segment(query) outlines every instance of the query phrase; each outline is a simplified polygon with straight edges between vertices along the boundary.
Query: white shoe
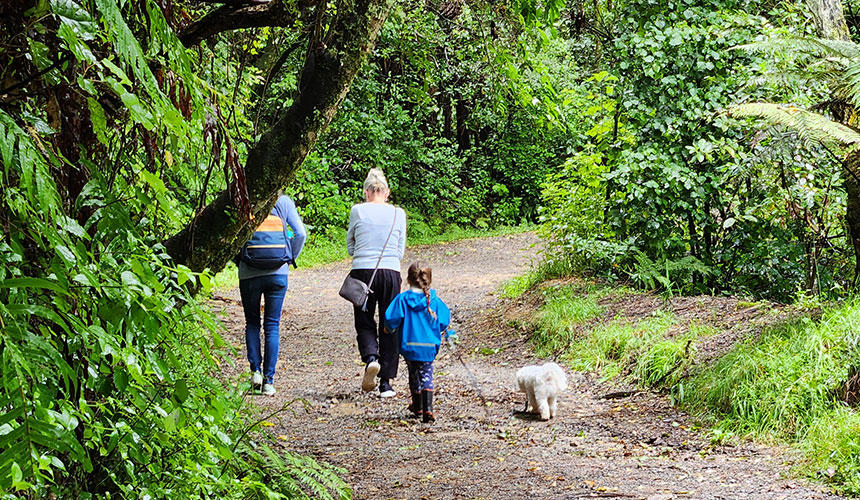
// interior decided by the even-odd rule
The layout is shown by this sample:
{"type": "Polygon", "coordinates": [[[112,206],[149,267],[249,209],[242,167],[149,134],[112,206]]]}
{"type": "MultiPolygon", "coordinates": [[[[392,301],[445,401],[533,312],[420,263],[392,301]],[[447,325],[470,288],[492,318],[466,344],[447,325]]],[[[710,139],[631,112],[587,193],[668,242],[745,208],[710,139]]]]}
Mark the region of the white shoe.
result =
{"type": "Polygon", "coordinates": [[[390,398],[395,396],[396,394],[390,384],[390,381],[386,380],[385,382],[381,381],[379,386],[380,390],[380,398],[390,398]]]}
{"type": "Polygon", "coordinates": [[[276,394],[276,390],[273,384],[272,384],[266,383],[268,384],[264,384],[262,390],[262,394],[268,396],[272,396],[276,394]]]}
{"type": "Polygon", "coordinates": [[[262,372],[256,371],[252,374],[252,389],[256,389],[263,385],[263,377],[261,373],[262,372]]]}
{"type": "Polygon", "coordinates": [[[375,378],[381,369],[380,364],[376,361],[372,361],[366,365],[365,371],[362,380],[361,387],[364,392],[368,392],[372,390],[376,387],[375,378]]]}

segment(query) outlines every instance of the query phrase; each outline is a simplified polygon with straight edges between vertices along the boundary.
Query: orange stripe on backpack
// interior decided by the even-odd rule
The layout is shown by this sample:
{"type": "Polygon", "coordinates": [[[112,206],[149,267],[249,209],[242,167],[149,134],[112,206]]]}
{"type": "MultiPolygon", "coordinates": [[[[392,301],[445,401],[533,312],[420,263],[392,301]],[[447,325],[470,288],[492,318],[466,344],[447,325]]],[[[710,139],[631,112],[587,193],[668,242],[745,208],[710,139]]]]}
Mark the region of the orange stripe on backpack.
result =
{"type": "Polygon", "coordinates": [[[284,228],[282,221],[277,215],[269,215],[263,222],[255,231],[276,232],[282,232],[284,228]]]}

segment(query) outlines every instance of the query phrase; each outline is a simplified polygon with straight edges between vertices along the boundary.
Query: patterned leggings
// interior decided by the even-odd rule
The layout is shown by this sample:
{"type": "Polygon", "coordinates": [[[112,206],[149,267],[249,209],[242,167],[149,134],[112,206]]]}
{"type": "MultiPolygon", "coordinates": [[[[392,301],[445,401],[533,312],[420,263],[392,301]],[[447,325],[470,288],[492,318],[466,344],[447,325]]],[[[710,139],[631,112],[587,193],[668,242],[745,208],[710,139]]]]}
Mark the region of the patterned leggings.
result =
{"type": "Polygon", "coordinates": [[[408,369],[410,391],[414,394],[426,390],[433,390],[433,362],[410,361],[406,361],[408,369]]]}

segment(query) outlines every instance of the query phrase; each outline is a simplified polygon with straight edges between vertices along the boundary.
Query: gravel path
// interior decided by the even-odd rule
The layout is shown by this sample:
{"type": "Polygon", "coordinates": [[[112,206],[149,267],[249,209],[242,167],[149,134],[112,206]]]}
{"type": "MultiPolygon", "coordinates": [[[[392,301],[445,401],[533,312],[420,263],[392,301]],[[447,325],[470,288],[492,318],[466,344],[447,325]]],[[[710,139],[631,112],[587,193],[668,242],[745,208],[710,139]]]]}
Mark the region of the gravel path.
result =
{"type": "MultiPolygon", "coordinates": [[[[383,401],[375,392],[363,394],[359,388],[362,369],[354,339],[351,308],[336,292],[348,269],[348,261],[292,272],[282,323],[282,339],[275,397],[254,396],[261,409],[275,409],[296,398],[308,400],[307,408],[297,403],[276,418],[269,431],[280,437],[286,447],[344,467],[356,498],[504,498],[767,499],[837,499],[816,485],[785,478],[790,468],[786,451],[749,444],[713,447],[685,414],[671,407],[664,397],[646,392],[622,399],[601,399],[611,389],[588,375],[569,373],[570,388],[560,401],[558,417],[547,423],[514,412],[523,408],[524,396],[516,392],[514,373],[518,367],[537,361],[524,335],[500,321],[495,294],[501,282],[524,272],[537,253],[537,236],[527,233],[410,248],[403,267],[419,257],[433,266],[434,286],[453,311],[455,328],[464,341],[455,354],[444,348],[436,362],[436,423],[430,426],[408,418],[405,364],[393,384],[399,396],[383,401]]],[[[240,349],[235,368],[226,368],[226,376],[237,376],[245,369],[242,313],[236,289],[212,302],[225,313],[226,339],[240,349]]]]}

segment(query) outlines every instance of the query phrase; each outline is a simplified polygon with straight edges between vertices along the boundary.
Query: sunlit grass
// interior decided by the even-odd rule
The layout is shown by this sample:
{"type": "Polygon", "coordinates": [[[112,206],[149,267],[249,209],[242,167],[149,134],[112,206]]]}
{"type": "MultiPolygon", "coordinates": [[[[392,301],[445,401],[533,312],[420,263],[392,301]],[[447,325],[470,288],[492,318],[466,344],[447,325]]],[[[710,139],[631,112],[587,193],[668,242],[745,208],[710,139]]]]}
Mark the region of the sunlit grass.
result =
{"type": "Polygon", "coordinates": [[[549,292],[545,304],[536,318],[537,326],[536,332],[533,338],[537,354],[546,357],[565,350],[575,342],[580,325],[584,322],[597,316],[603,312],[603,308],[598,305],[596,296],[586,294],[578,296],[571,286],[549,292]]]}
{"type": "Polygon", "coordinates": [[[607,379],[620,376],[645,387],[668,389],[675,403],[712,425],[712,441],[721,442],[733,435],[796,445],[805,458],[795,468],[799,473],[829,484],[841,493],[860,494],[860,415],[840,399],[840,391],[848,379],[860,369],[860,305],[856,302],[830,307],[818,321],[805,317],[773,326],[737,345],[715,361],[701,365],[693,365],[700,339],[719,333],[713,326],[695,323],[685,325],[671,313],[659,311],[644,318],[615,318],[604,324],[592,320],[605,313],[601,298],[619,292],[607,287],[566,286],[547,289],[545,302],[536,315],[533,339],[537,353],[544,356],[556,355],[575,370],[599,372],[607,379]]]}
{"type": "MultiPolygon", "coordinates": [[[[663,339],[663,334],[676,323],[675,316],[665,313],[659,313],[641,321],[631,322],[620,319],[613,320],[607,324],[598,326],[571,347],[564,356],[572,368],[582,371],[598,371],[608,378],[616,377],[629,367],[636,366],[638,358],[663,339]]],[[[655,360],[645,361],[651,365],[655,360]]]]}

